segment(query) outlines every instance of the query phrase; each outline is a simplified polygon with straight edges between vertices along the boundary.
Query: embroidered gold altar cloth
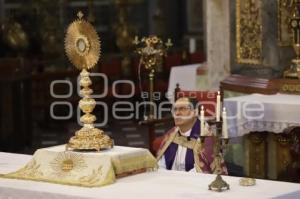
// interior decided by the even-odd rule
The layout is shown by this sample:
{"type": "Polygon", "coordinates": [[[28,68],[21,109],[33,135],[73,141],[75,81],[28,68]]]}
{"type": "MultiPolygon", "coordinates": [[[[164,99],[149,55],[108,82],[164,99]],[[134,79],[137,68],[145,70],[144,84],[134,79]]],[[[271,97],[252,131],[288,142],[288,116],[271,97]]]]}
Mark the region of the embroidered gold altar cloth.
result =
{"type": "Polygon", "coordinates": [[[39,149],[35,152],[32,159],[22,168],[14,172],[1,175],[1,177],[19,179],[31,180],[70,185],[74,185],[88,187],[98,187],[109,184],[114,183],[117,177],[125,176],[139,172],[153,170],[157,168],[156,160],[147,149],[126,147],[116,146],[112,149],[99,152],[90,152],[86,153],[69,151],[65,151],[65,145],[62,145],[54,147],[39,149]]]}

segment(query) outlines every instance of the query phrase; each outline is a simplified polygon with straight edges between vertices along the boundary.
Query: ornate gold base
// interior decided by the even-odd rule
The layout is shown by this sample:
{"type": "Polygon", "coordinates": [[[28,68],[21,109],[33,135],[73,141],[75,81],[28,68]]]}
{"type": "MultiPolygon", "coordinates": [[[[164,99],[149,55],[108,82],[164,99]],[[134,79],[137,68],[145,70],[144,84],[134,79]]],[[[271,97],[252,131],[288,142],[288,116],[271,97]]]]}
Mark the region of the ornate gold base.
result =
{"type": "Polygon", "coordinates": [[[113,147],[113,140],[108,136],[101,130],[93,127],[89,128],[88,127],[84,127],[75,133],[75,136],[71,137],[68,144],[66,146],[66,150],[80,150],[85,151],[94,150],[99,151],[103,149],[109,149],[113,147]]]}
{"type": "Polygon", "coordinates": [[[290,65],[289,69],[285,70],[284,73],[284,78],[300,79],[300,60],[298,59],[293,59],[292,62],[291,67],[290,65]]]}
{"type": "Polygon", "coordinates": [[[288,70],[284,71],[284,78],[297,79],[299,78],[300,80],[299,76],[300,75],[296,72],[288,70]]]}
{"type": "Polygon", "coordinates": [[[208,186],[209,188],[209,190],[211,190],[220,192],[225,190],[229,190],[230,189],[229,184],[226,183],[222,178],[220,174],[218,174],[215,180],[208,186]]]}

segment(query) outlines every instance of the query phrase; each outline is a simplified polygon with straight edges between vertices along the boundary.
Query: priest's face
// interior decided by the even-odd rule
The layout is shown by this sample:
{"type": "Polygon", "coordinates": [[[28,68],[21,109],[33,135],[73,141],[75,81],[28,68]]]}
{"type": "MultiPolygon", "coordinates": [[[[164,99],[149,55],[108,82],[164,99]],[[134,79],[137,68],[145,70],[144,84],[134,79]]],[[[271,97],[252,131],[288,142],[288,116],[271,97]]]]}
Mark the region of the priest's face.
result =
{"type": "Polygon", "coordinates": [[[175,125],[179,127],[189,125],[193,125],[194,122],[196,118],[196,109],[194,108],[192,103],[190,102],[188,98],[184,97],[183,98],[179,98],[175,103],[173,107],[173,114],[175,125]]]}

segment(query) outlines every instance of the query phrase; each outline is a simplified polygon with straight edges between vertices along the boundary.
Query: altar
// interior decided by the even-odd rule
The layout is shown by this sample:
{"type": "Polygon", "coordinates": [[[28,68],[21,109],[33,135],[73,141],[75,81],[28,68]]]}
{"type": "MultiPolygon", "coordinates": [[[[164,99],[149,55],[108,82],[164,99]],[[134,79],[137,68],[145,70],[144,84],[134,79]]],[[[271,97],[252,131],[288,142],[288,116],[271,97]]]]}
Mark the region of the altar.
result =
{"type": "Polygon", "coordinates": [[[229,135],[232,137],[237,137],[245,135],[252,131],[261,132],[266,132],[281,133],[287,128],[291,126],[300,126],[299,116],[300,100],[300,95],[284,94],[279,93],[271,95],[258,94],[254,94],[232,97],[224,99],[224,105],[227,110],[229,135]]]}
{"type": "Polygon", "coordinates": [[[240,75],[232,75],[221,82],[221,92],[224,98],[224,103],[227,109],[228,116],[229,132],[230,137],[240,137],[239,158],[235,155],[244,168],[244,175],[260,178],[264,178],[282,180],[295,181],[299,181],[299,176],[295,174],[291,174],[291,170],[298,168],[298,154],[293,155],[293,148],[299,146],[298,142],[299,132],[295,131],[292,132],[288,131],[291,127],[300,126],[299,117],[299,101],[300,97],[299,92],[299,80],[295,79],[268,79],[248,77],[240,75]]]}
{"type": "MultiPolygon", "coordinates": [[[[239,185],[239,177],[222,176],[230,185],[230,190],[222,192],[214,192],[208,190],[208,185],[215,177],[215,175],[189,172],[170,171],[164,170],[144,173],[118,179],[116,183],[101,187],[91,188],[54,184],[42,182],[8,179],[0,178],[0,198],[20,198],[24,199],[41,198],[58,198],[62,199],[87,198],[113,198],[117,199],[122,198],[129,198],[133,199],[138,198],[150,199],[157,198],[210,198],[228,198],[232,199],[237,198],[274,198],[297,199],[300,197],[300,189],[299,184],[264,180],[256,180],[256,186],[244,187],[239,185]]],[[[4,153],[0,153],[0,173],[8,173],[20,168],[30,160],[33,156],[20,154],[4,153]]]]}

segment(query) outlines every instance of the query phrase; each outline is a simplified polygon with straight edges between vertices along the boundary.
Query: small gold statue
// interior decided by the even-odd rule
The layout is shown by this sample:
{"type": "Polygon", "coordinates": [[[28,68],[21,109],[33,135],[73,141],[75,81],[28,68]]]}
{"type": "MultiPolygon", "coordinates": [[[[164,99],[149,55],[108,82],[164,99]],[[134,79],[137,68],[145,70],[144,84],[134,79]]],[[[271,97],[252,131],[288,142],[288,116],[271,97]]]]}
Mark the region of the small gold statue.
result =
{"type": "Polygon", "coordinates": [[[96,105],[96,101],[90,96],[94,91],[88,87],[93,83],[89,77],[89,73],[87,70],[95,66],[99,59],[100,53],[100,41],[98,36],[95,30],[91,24],[83,19],[82,20],[83,15],[81,11],[77,15],[79,19],[70,24],[67,30],[65,41],[65,50],[68,57],[71,62],[81,71],[80,76],[80,86],[84,87],[80,90],[80,94],[84,97],[79,101],[79,107],[85,114],[79,119],[84,125],[81,129],[77,131],[66,146],[66,150],[70,149],[79,150],[95,150],[99,151],[102,149],[113,148],[113,141],[109,136],[105,135],[103,131],[94,127],[93,123],[96,121],[96,117],[92,114],[91,114],[96,105]]]}

